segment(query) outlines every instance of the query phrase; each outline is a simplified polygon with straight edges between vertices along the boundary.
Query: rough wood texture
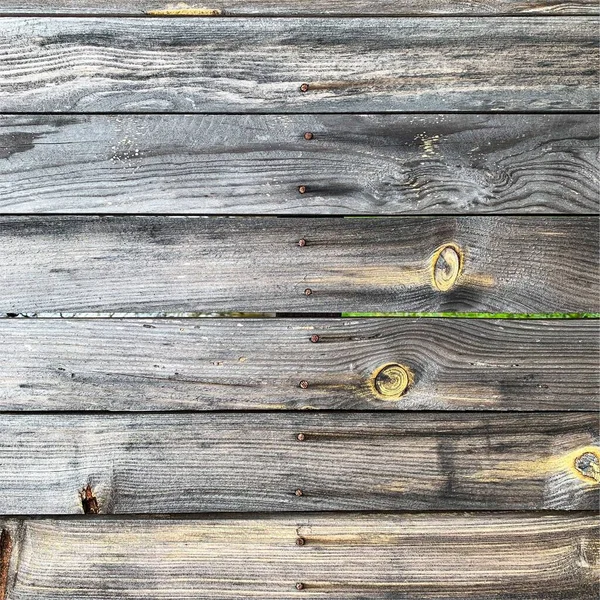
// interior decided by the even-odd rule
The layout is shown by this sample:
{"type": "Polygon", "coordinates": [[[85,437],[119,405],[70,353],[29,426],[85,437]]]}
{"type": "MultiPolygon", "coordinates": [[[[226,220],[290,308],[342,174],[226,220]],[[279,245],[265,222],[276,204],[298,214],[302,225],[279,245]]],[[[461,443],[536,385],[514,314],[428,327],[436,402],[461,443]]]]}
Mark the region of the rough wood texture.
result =
{"type": "Polygon", "coordinates": [[[598,3],[594,0],[439,0],[435,2],[420,0],[337,0],[330,2],[323,0],[209,0],[205,2],[169,2],[162,0],[3,0],[0,14],[36,14],[141,15],[146,14],[172,16],[254,15],[312,15],[316,16],[333,15],[425,15],[456,14],[473,15],[528,14],[534,15],[557,14],[565,15],[598,14],[598,3]]]}
{"type": "Polygon", "coordinates": [[[433,515],[413,514],[391,515],[306,515],[241,518],[122,520],[25,520],[0,523],[15,538],[7,600],[79,600],[83,598],[157,600],[175,597],[182,600],[260,598],[294,599],[299,598],[446,600],[450,599],[539,600],[580,600],[596,597],[598,589],[598,518],[589,514],[452,514],[442,513],[433,515]],[[307,540],[303,546],[295,546],[298,535],[307,540]]]}
{"type": "Polygon", "coordinates": [[[597,410],[599,393],[597,368],[600,358],[598,322],[592,321],[532,321],[448,319],[320,319],[82,320],[45,319],[0,321],[0,410],[56,410],[291,409],[312,408],[323,409],[576,410],[597,410]],[[389,396],[381,394],[379,369],[393,363],[403,365],[413,377],[407,391],[389,396]],[[309,382],[306,390],[300,387],[301,380],[309,382]]]}
{"type": "Polygon", "coordinates": [[[138,217],[1,217],[0,222],[0,251],[3,259],[0,304],[1,313],[140,313],[237,311],[242,312],[367,312],[389,311],[600,312],[597,267],[599,227],[597,217],[445,217],[346,219],[138,217]]]}
{"type": "Polygon", "coordinates": [[[197,19],[49,18],[3,18],[0,22],[0,111],[7,112],[169,112],[344,112],[401,111],[594,110],[598,108],[597,17],[549,18],[369,18],[327,19],[305,18],[275,19],[197,19]],[[302,83],[309,84],[306,92],[301,91],[302,83]]]}
{"type": "Polygon", "coordinates": [[[5,213],[45,212],[102,213],[307,214],[493,213],[598,213],[600,179],[598,161],[598,116],[592,115],[433,115],[92,115],[78,116],[16,115],[0,116],[0,159],[0,210],[5,213]],[[301,184],[308,189],[302,196],[297,190],[301,184]]]}
{"type": "Polygon", "coordinates": [[[597,414],[585,413],[524,413],[517,415],[458,413],[307,413],[226,413],[83,415],[5,415],[0,425],[0,514],[82,514],[82,491],[90,485],[100,513],[186,513],[206,511],[250,511],[456,509],[596,509],[600,500],[600,455],[597,414]]]}

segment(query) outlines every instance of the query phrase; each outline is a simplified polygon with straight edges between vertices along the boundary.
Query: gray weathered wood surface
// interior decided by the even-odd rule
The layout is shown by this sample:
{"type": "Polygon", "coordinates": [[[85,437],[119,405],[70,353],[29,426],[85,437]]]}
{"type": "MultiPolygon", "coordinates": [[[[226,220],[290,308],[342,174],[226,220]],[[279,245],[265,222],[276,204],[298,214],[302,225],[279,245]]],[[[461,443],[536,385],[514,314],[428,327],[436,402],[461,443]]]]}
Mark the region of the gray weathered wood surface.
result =
{"type": "Polygon", "coordinates": [[[257,19],[63,18],[6,18],[0,20],[0,112],[293,112],[571,110],[594,110],[598,108],[597,17],[432,18],[257,19]],[[310,86],[303,93],[301,84],[310,86]]]}
{"type": "Polygon", "coordinates": [[[36,414],[4,415],[0,424],[0,514],[75,514],[83,512],[80,491],[89,484],[101,513],[193,513],[207,511],[251,511],[457,509],[596,509],[600,500],[600,457],[598,416],[591,413],[528,413],[514,414],[337,412],[316,414],[309,412],[254,413],[122,414],[36,414]]]}
{"type": "Polygon", "coordinates": [[[141,15],[145,14],[171,16],[255,15],[270,16],[311,15],[317,16],[340,15],[430,15],[449,14],[482,15],[513,14],[542,15],[550,14],[567,15],[598,14],[598,4],[593,0],[439,0],[435,2],[420,0],[337,0],[333,2],[324,0],[209,0],[203,2],[168,2],[164,0],[3,0],[0,10],[0,14],[36,14],[141,15]]]}
{"type": "Polygon", "coordinates": [[[0,321],[0,409],[32,411],[51,410],[119,410],[123,411],[245,409],[335,409],[552,410],[595,411],[598,406],[599,325],[597,321],[533,321],[450,319],[170,319],[140,320],[33,319],[0,321]],[[381,368],[393,363],[407,367],[414,380],[405,393],[390,397],[381,394],[374,383],[381,368]],[[300,387],[301,380],[309,382],[306,390],[300,387]]]}
{"type": "Polygon", "coordinates": [[[540,600],[581,600],[595,597],[598,586],[598,518],[581,512],[569,517],[563,514],[416,514],[392,515],[295,515],[244,518],[83,520],[7,520],[0,525],[12,541],[6,600],[79,600],[83,598],[155,600],[177,598],[182,600],[260,598],[294,599],[299,598],[447,600],[451,599],[540,600]],[[306,543],[299,547],[294,542],[301,535],[306,543]],[[302,582],[304,589],[297,591],[297,584],[302,582]]]}
{"type": "Polygon", "coordinates": [[[600,312],[597,266],[599,228],[598,217],[417,217],[353,219],[323,218],[60,217],[24,217],[0,217],[0,252],[3,260],[0,313],[141,313],[237,311],[244,312],[360,312],[403,311],[600,312]]]}
{"type": "Polygon", "coordinates": [[[599,208],[598,117],[590,114],[552,115],[451,115],[168,115],[0,115],[0,210],[5,213],[45,212],[78,213],[334,214],[462,213],[597,213],[599,208]],[[297,193],[300,185],[307,186],[304,194],[297,193]]]}

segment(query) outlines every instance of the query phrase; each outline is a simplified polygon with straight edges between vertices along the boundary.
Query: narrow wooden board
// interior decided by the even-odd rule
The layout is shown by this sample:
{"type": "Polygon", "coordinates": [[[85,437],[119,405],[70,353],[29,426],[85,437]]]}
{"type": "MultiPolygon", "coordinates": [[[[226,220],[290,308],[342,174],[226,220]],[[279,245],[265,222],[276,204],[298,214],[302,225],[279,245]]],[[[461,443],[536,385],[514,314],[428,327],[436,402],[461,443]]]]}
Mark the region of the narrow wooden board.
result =
{"type": "Polygon", "coordinates": [[[598,518],[589,513],[561,514],[416,514],[392,515],[308,515],[256,517],[249,518],[84,520],[19,520],[0,523],[12,543],[6,600],[80,600],[84,598],[158,600],[177,598],[182,600],[260,598],[412,599],[577,600],[595,597],[598,586],[598,518]],[[295,540],[302,535],[306,544],[297,547],[295,540]]]}
{"type": "Polygon", "coordinates": [[[0,217],[0,252],[3,260],[0,293],[0,312],[4,314],[28,313],[81,314],[208,312],[394,312],[399,311],[600,312],[597,266],[599,229],[597,217],[439,217],[347,219],[321,218],[55,217],[0,217]]]}
{"type": "Polygon", "coordinates": [[[83,18],[6,18],[0,20],[0,111],[5,112],[250,112],[498,111],[596,110],[599,106],[597,90],[598,19],[593,17],[551,18],[391,18],[187,19],[83,18]]]}
{"type": "Polygon", "coordinates": [[[564,410],[598,410],[599,391],[597,368],[600,358],[600,332],[597,321],[533,321],[450,319],[269,319],[134,320],[37,319],[0,321],[0,410],[103,410],[138,411],[188,409],[313,409],[564,410]],[[399,364],[411,375],[406,390],[381,388],[391,364],[399,364]],[[306,390],[300,387],[301,380],[308,383],[306,390]]]}
{"type": "Polygon", "coordinates": [[[567,15],[598,14],[598,6],[596,0],[439,0],[432,2],[421,0],[336,0],[332,3],[321,0],[209,0],[205,2],[170,2],[160,0],[3,0],[0,14],[9,14],[134,15],[181,16],[249,15],[282,16],[312,15],[316,16],[337,15],[440,15],[444,14],[487,15],[511,14],[544,15],[550,14],[567,15]]]}
{"type": "Polygon", "coordinates": [[[0,424],[0,514],[76,514],[84,512],[80,492],[88,486],[100,513],[184,513],[213,511],[392,510],[511,509],[596,509],[600,500],[600,453],[598,413],[549,413],[493,414],[461,413],[339,413],[261,413],[117,414],[36,414],[4,415],[0,424]]]}
{"type": "Polygon", "coordinates": [[[599,132],[598,115],[451,115],[168,115],[0,115],[0,162],[0,210],[4,213],[65,213],[344,214],[471,213],[598,213],[599,205],[600,171],[597,158],[599,132]],[[297,190],[301,184],[308,189],[302,196],[297,190]]]}

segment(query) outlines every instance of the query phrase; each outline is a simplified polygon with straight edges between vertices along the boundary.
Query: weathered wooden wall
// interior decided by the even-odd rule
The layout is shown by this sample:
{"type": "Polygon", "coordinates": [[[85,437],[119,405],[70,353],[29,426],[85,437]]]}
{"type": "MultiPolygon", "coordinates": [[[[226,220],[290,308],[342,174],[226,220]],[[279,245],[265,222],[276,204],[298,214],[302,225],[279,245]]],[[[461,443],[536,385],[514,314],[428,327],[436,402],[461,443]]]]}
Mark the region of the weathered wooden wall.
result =
{"type": "Polygon", "coordinates": [[[588,600],[600,595],[599,281],[598,4],[590,0],[397,0],[217,0],[206,5],[152,0],[3,0],[0,14],[0,600],[198,600],[268,598],[540,600],[588,600]]]}

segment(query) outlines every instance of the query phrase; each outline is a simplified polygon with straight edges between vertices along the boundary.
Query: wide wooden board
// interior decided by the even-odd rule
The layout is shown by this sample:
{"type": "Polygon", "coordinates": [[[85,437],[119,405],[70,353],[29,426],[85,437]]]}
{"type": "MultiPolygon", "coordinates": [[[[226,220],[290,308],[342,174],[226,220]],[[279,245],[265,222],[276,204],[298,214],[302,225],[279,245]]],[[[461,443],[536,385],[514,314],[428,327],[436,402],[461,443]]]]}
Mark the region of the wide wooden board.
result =
{"type": "Polygon", "coordinates": [[[351,219],[319,218],[61,217],[0,217],[0,252],[3,260],[0,293],[0,314],[81,314],[209,312],[344,312],[385,311],[600,312],[597,267],[599,229],[597,217],[422,217],[351,219]]]}
{"type": "Polygon", "coordinates": [[[527,111],[594,110],[598,108],[597,17],[440,18],[247,19],[97,18],[6,18],[0,20],[0,112],[241,112],[285,112],[460,111],[527,111]]]}
{"type": "Polygon", "coordinates": [[[599,426],[597,413],[527,413],[515,414],[338,412],[316,414],[308,412],[255,413],[111,414],[34,414],[4,415],[0,423],[0,514],[77,514],[85,511],[79,492],[90,485],[87,501],[93,500],[100,513],[184,513],[213,511],[392,510],[511,509],[596,509],[600,500],[600,469],[599,426]]]}
{"type": "Polygon", "coordinates": [[[596,0],[438,0],[434,2],[419,0],[337,0],[330,2],[322,0],[212,0],[205,2],[169,2],[161,0],[3,0],[0,10],[0,14],[11,14],[134,15],[176,16],[255,15],[285,16],[304,15],[324,16],[329,15],[435,15],[446,14],[487,15],[510,14],[543,15],[551,14],[564,15],[598,14],[598,6],[596,0]]]}
{"type": "Polygon", "coordinates": [[[0,522],[0,526],[12,543],[6,586],[6,600],[80,600],[84,598],[158,600],[177,598],[182,600],[260,598],[294,599],[299,598],[446,600],[450,599],[497,600],[579,600],[595,597],[598,589],[598,518],[588,513],[562,514],[416,514],[263,516],[246,518],[85,520],[25,520],[0,522]],[[306,541],[302,547],[295,544],[300,536],[306,541]]]}
{"type": "Polygon", "coordinates": [[[121,411],[247,409],[326,409],[549,410],[598,410],[599,386],[597,368],[600,361],[600,330],[597,321],[534,321],[450,319],[170,319],[141,320],[87,319],[0,320],[0,410],[117,410],[121,411]],[[386,389],[386,375],[394,364],[404,367],[412,380],[404,388],[386,389]]]}
{"type": "Polygon", "coordinates": [[[597,115],[489,115],[454,114],[415,115],[169,115],[0,115],[0,180],[0,210],[4,213],[56,212],[61,213],[331,214],[522,213],[598,213],[600,172],[597,156],[599,132],[597,115]],[[304,195],[297,192],[300,185],[307,186],[304,195]]]}

